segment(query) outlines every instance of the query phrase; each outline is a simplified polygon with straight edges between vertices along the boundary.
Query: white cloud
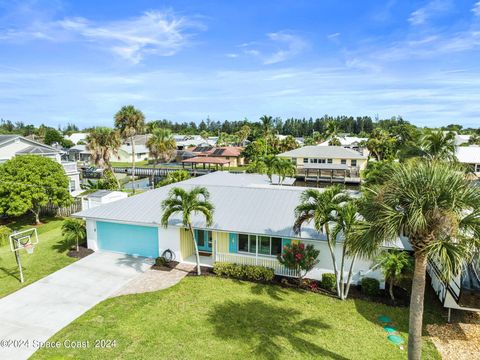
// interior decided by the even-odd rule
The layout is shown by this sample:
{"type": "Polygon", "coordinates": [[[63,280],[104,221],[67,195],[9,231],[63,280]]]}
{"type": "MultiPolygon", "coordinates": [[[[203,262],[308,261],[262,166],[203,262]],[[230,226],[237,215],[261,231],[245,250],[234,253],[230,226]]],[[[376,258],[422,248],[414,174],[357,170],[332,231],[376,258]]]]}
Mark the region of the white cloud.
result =
{"type": "Polygon", "coordinates": [[[421,25],[425,23],[432,17],[439,14],[443,13],[447,11],[451,8],[451,3],[447,0],[432,0],[422,7],[414,11],[410,14],[409,21],[412,25],[421,25]]]}
{"type": "Polygon", "coordinates": [[[334,33],[332,33],[327,35],[327,37],[329,40],[333,40],[338,39],[338,38],[340,35],[340,33],[338,32],[334,33]]]}
{"type": "Polygon", "coordinates": [[[472,13],[473,12],[475,16],[480,16],[480,1],[479,1],[475,3],[472,9],[472,13]]]}
{"type": "Polygon", "coordinates": [[[28,28],[24,30],[10,29],[0,34],[0,39],[13,41],[20,40],[34,40],[67,41],[78,40],[96,44],[135,64],[140,62],[147,55],[170,56],[175,54],[188,44],[191,37],[188,29],[204,29],[203,25],[189,18],[175,15],[172,11],[147,11],[139,17],[123,20],[100,23],[93,22],[81,17],[63,19],[59,21],[43,22],[35,22],[28,28]]]}
{"type": "Polygon", "coordinates": [[[229,58],[237,58],[239,55],[236,53],[227,53],[225,56],[229,58]]]}

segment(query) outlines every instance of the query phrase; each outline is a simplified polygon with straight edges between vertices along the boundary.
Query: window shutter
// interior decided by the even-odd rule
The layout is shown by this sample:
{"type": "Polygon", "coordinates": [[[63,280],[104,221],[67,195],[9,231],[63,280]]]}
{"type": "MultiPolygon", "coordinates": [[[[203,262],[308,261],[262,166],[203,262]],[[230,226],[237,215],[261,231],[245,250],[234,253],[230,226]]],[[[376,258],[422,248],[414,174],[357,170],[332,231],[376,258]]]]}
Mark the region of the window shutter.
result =
{"type": "Polygon", "coordinates": [[[232,253],[237,253],[238,251],[238,234],[234,233],[229,233],[229,252],[232,253]]]}

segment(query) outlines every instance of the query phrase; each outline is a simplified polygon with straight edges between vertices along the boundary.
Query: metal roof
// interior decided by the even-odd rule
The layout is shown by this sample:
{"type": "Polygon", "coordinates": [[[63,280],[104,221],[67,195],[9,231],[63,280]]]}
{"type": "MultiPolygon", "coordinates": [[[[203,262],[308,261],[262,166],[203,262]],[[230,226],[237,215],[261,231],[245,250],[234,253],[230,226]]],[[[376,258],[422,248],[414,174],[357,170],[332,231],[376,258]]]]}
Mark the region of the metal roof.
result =
{"type": "Polygon", "coordinates": [[[18,154],[57,154],[61,151],[50,148],[48,148],[41,146],[29,146],[15,153],[18,154]]]}
{"type": "Polygon", "coordinates": [[[87,195],[86,198],[101,198],[109,195],[113,193],[119,193],[119,191],[105,190],[98,190],[94,192],[87,195]]]}
{"type": "Polygon", "coordinates": [[[319,158],[334,158],[357,159],[367,159],[367,157],[361,154],[357,151],[339,146],[305,146],[300,148],[288,151],[277,155],[277,156],[282,157],[319,158]]]}
{"type": "Polygon", "coordinates": [[[456,156],[459,162],[463,163],[476,164],[480,164],[480,146],[459,146],[456,150],[456,156]]]}

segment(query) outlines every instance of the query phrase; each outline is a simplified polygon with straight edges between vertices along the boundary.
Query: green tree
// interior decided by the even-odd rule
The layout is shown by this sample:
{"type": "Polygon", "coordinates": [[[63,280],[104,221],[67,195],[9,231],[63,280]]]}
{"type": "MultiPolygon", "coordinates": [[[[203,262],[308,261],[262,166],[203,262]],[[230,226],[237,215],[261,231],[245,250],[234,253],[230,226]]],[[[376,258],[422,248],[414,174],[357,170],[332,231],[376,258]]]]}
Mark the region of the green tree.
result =
{"type": "Polygon", "coordinates": [[[65,220],[62,225],[62,235],[67,242],[75,244],[77,253],[80,250],[79,247],[80,242],[86,239],[86,226],[84,221],[80,219],[75,219],[71,218],[65,220]]]}
{"type": "Polygon", "coordinates": [[[187,180],[191,177],[188,171],[184,170],[176,170],[178,171],[169,172],[166,177],[166,178],[159,182],[158,185],[160,187],[186,180],[187,180]]]}
{"type": "Polygon", "coordinates": [[[381,184],[389,178],[391,173],[396,166],[398,166],[399,163],[388,160],[383,160],[381,161],[368,161],[366,168],[362,174],[363,182],[363,186],[369,186],[377,184],[381,184]]]}
{"type": "Polygon", "coordinates": [[[261,120],[262,132],[265,140],[265,144],[264,155],[266,156],[268,153],[268,142],[270,139],[273,133],[273,129],[274,125],[272,116],[263,115],[260,119],[261,120]]]}
{"type": "Polygon", "coordinates": [[[472,134],[469,139],[468,144],[471,145],[480,145],[480,134],[472,134]]]}
{"type": "Polygon", "coordinates": [[[379,129],[375,129],[367,140],[366,145],[367,148],[377,161],[393,159],[395,155],[397,143],[396,139],[387,132],[383,130],[379,129]]]}
{"type": "Polygon", "coordinates": [[[399,281],[407,275],[411,270],[413,266],[412,259],[408,253],[404,251],[392,250],[388,250],[380,253],[380,254],[377,258],[377,260],[380,265],[383,274],[385,278],[389,285],[389,293],[393,302],[395,299],[393,289],[394,285],[397,285],[399,281]]]}
{"type": "Polygon", "coordinates": [[[308,189],[302,192],[300,199],[300,203],[295,209],[295,222],[293,228],[295,233],[300,233],[302,225],[307,222],[313,221],[314,228],[319,232],[325,234],[327,239],[327,243],[330,253],[335,274],[337,281],[337,293],[340,298],[341,292],[339,283],[340,279],[340,275],[338,269],[335,250],[336,241],[332,230],[331,225],[335,220],[335,214],[338,207],[343,203],[350,200],[341,187],[337,185],[329,187],[323,191],[319,191],[314,189],[308,189]]]}
{"type": "Polygon", "coordinates": [[[204,130],[200,132],[200,136],[206,143],[208,140],[209,136],[209,132],[205,130],[204,130]]]}
{"type": "Polygon", "coordinates": [[[239,145],[243,146],[244,144],[251,132],[251,128],[247,125],[245,124],[238,130],[236,134],[238,139],[239,145]]]}
{"type": "Polygon", "coordinates": [[[288,135],[288,136],[281,140],[280,139],[279,146],[279,152],[283,153],[284,152],[296,149],[300,147],[300,146],[294,137],[290,135],[288,135]]]}
{"type": "MultiPolygon", "coordinates": [[[[113,168],[111,162],[111,156],[118,156],[118,152],[121,146],[121,138],[118,131],[105,127],[97,127],[92,129],[86,139],[87,143],[86,146],[90,153],[94,164],[102,168],[106,167],[109,173],[114,176],[113,168]]],[[[120,184],[117,178],[114,177],[118,189],[120,189],[120,184]]],[[[103,175],[107,176],[106,171],[103,175]]]]}
{"type": "Polygon", "coordinates": [[[278,261],[287,268],[295,271],[297,275],[298,281],[298,286],[301,286],[303,283],[303,279],[308,272],[313,269],[315,265],[319,262],[318,257],[321,252],[313,247],[312,243],[306,246],[302,243],[295,243],[284,246],[282,253],[277,256],[278,261]]]}
{"type": "Polygon", "coordinates": [[[62,144],[63,140],[63,136],[60,133],[60,132],[53,128],[47,128],[45,131],[44,139],[44,143],[48,145],[51,145],[55,143],[62,144]]]}
{"type": "Polygon", "coordinates": [[[154,159],[153,169],[151,178],[151,182],[155,187],[154,176],[156,165],[159,160],[160,159],[165,162],[170,160],[176,148],[176,143],[174,137],[169,129],[158,128],[154,129],[151,135],[148,139],[146,145],[149,150],[150,154],[154,159]]]}
{"type": "Polygon", "coordinates": [[[429,129],[421,139],[420,150],[423,156],[429,159],[445,160],[448,161],[456,160],[455,154],[456,150],[455,141],[455,133],[451,132],[435,131],[431,131],[429,129]]]}
{"type": "Polygon", "coordinates": [[[415,262],[411,294],[409,328],[409,359],[419,360],[421,356],[421,343],[424,297],[427,261],[431,260],[436,262],[442,270],[444,278],[448,279],[459,273],[465,262],[471,260],[471,255],[480,237],[480,189],[466,179],[460,168],[454,164],[435,161],[417,161],[405,162],[394,170],[389,179],[380,186],[372,186],[364,189],[365,198],[361,206],[361,213],[366,221],[363,230],[364,236],[359,237],[355,246],[365,256],[374,256],[385,242],[391,242],[402,234],[408,237],[413,249],[415,262]]]}
{"type": "MultiPolygon", "coordinates": [[[[121,136],[125,139],[130,139],[132,150],[132,174],[131,179],[133,183],[135,176],[135,160],[136,156],[135,149],[135,143],[134,139],[135,135],[142,133],[144,129],[145,125],[145,118],[143,113],[132,105],[128,105],[122,107],[115,115],[115,126],[120,132],[121,136]]],[[[133,185],[133,194],[135,194],[135,188],[133,185]]]]}
{"type": "Polygon", "coordinates": [[[161,224],[165,227],[167,227],[170,218],[175,215],[180,215],[182,219],[182,224],[190,231],[194,245],[197,267],[197,274],[201,275],[200,260],[197,243],[194,230],[192,226],[191,219],[192,214],[202,214],[205,218],[206,227],[210,227],[213,221],[214,207],[210,200],[210,195],[208,191],[205,187],[195,187],[189,191],[181,188],[173,188],[169,191],[168,198],[162,202],[162,206],[163,214],[161,220],[161,224]]]}
{"type": "Polygon", "coordinates": [[[13,216],[18,216],[30,212],[34,215],[36,224],[40,224],[40,207],[50,204],[57,206],[66,206],[72,203],[72,199],[68,190],[69,184],[69,180],[62,166],[54,160],[48,158],[35,155],[24,155],[14,157],[0,166],[0,209],[2,213],[13,216]]]}

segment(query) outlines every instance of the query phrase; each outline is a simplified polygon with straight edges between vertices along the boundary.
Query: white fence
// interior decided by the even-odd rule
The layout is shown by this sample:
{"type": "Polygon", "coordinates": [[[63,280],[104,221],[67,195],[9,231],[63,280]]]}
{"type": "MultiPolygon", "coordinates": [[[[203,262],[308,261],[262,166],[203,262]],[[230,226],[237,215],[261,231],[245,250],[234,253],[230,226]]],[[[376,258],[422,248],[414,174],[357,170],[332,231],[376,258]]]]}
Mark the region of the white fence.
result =
{"type": "Polygon", "coordinates": [[[245,265],[256,265],[270,268],[274,269],[275,274],[284,276],[297,277],[296,271],[287,268],[280,264],[280,262],[275,258],[266,257],[262,256],[254,256],[238,254],[226,253],[215,253],[215,261],[220,262],[224,262],[235,263],[245,265]]]}

